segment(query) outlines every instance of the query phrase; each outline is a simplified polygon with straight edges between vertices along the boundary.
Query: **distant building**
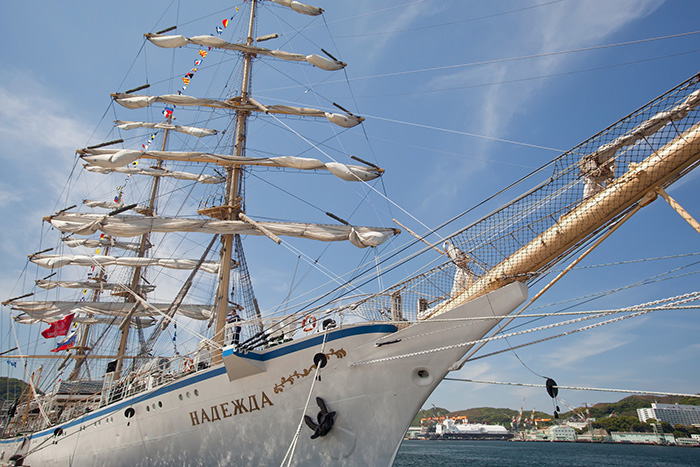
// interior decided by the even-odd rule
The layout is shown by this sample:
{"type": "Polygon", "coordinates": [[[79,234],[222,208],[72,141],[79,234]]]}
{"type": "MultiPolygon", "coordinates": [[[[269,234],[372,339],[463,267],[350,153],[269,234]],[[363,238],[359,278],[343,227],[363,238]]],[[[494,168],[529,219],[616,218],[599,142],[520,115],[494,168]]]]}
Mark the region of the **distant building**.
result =
{"type": "Polygon", "coordinates": [[[682,446],[700,446],[700,439],[696,438],[676,438],[676,444],[682,446]]]}
{"type": "Polygon", "coordinates": [[[667,433],[649,433],[627,432],[611,432],[610,434],[613,442],[623,443],[644,444],[675,444],[675,438],[673,434],[667,433]]]}
{"type": "Polygon", "coordinates": [[[546,428],[547,438],[553,441],[576,441],[577,437],[575,429],[573,427],[560,425],[556,425],[546,428]]]}
{"type": "Polygon", "coordinates": [[[680,424],[689,426],[700,424],[700,406],[672,404],[652,403],[650,408],[643,408],[637,409],[638,417],[640,421],[645,422],[649,419],[655,419],[660,422],[666,422],[672,425],[680,424]]]}

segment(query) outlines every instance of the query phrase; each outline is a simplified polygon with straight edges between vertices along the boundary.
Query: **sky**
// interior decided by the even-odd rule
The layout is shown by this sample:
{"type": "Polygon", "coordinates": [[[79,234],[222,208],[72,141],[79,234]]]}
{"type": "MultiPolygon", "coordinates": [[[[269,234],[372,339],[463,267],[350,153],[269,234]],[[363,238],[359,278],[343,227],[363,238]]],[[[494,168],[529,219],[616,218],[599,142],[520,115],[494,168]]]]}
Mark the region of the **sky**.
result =
{"type": "MultiPolygon", "coordinates": [[[[420,234],[460,213],[700,71],[700,34],[697,26],[700,4],[692,0],[627,0],[491,1],[437,0],[321,1],[313,3],[327,10],[321,19],[297,18],[268,3],[260,11],[276,18],[260,24],[258,34],[281,33],[271,48],[293,45],[295,52],[318,53],[322,47],[349,64],[346,70],[328,75],[309,68],[286,68],[277,62],[256,61],[254,96],[263,102],[297,102],[328,109],[334,101],[367,119],[353,131],[330,130],[326,152],[355,154],[387,169],[381,180],[370,187],[339,185],[329,175],[317,183],[310,175],[267,174],[275,188],[252,176],[247,188],[262,195],[247,202],[252,217],[327,222],[326,210],[357,223],[391,226],[393,217],[420,234]],[[286,191],[293,191],[299,197],[281,202],[286,191]],[[302,34],[291,32],[295,25],[306,26],[302,34]]],[[[111,119],[140,119],[110,105],[109,94],[150,82],[156,89],[174,85],[159,78],[179,73],[190,62],[173,59],[173,52],[144,43],[142,34],[178,24],[181,35],[207,34],[241,2],[220,1],[12,2],[4,5],[0,25],[12,42],[0,52],[5,71],[0,87],[0,213],[4,219],[0,239],[0,296],[4,299],[26,293],[37,273],[27,265],[27,255],[40,249],[49,233],[40,218],[63,207],[96,179],[85,175],[70,187],[65,184],[75,164],[75,149],[106,140],[111,119]]],[[[661,312],[531,347],[469,363],[449,377],[523,383],[543,384],[542,375],[554,378],[560,385],[690,393],[700,392],[698,310],[661,312]]],[[[625,290],[574,308],[580,310],[620,307],[696,291],[700,237],[661,200],[642,210],[530,309],[550,311],[575,303],[574,299],[619,288],[625,290]],[[680,267],[678,278],[631,289],[628,284],[680,267]],[[670,256],[677,258],[602,265],[670,256]]],[[[517,408],[553,410],[544,389],[444,381],[425,404],[454,410],[485,406],[517,408]]],[[[273,310],[297,284],[293,272],[300,266],[296,249],[271,249],[268,239],[254,239],[247,255],[263,310],[273,310]]],[[[289,243],[340,276],[374,255],[344,245],[331,252],[302,240],[289,243]]],[[[321,158],[288,132],[276,139],[262,135],[276,126],[258,121],[251,124],[249,149],[261,154],[287,143],[292,154],[321,158]]],[[[215,79],[239,79],[226,55],[213,56],[212,65],[200,71],[187,91],[202,97],[221,97],[220,91],[206,87],[200,73],[215,79]]],[[[668,190],[690,213],[700,217],[698,174],[690,174],[668,190]]],[[[571,406],[619,400],[626,394],[564,390],[559,395],[571,406]]],[[[2,350],[12,347],[7,308],[2,308],[2,350]]],[[[497,206],[472,213],[450,228],[457,230],[497,206]]],[[[320,281],[328,280],[303,263],[299,270],[320,281]]],[[[411,240],[405,232],[382,253],[411,240]]],[[[300,132],[308,128],[305,122],[289,121],[300,132]]],[[[385,287],[402,276],[382,277],[385,287]]],[[[96,192],[107,197],[112,187],[102,187],[96,192]]],[[[211,120],[210,125],[221,130],[224,122],[211,120]]],[[[395,274],[410,275],[409,267],[395,274]]]]}

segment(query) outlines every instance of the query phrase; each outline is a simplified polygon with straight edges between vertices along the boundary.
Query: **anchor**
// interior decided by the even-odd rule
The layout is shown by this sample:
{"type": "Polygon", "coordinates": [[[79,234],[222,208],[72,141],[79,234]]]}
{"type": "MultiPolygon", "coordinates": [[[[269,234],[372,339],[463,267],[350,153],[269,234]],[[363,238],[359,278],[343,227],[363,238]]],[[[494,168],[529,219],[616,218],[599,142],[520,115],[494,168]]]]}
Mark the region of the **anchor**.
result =
{"type": "Polygon", "coordinates": [[[317,416],[317,422],[314,422],[310,416],[306,415],[304,416],[304,420],[307,425],[314,433],[310,439],[314,439],[325,436],[330,431],[333,426],[336,413],[335,411],[329,412],[327,407],[323,399],[319,397],[316,397],[316,401],[320,409],[320,410],[317,416]]]}

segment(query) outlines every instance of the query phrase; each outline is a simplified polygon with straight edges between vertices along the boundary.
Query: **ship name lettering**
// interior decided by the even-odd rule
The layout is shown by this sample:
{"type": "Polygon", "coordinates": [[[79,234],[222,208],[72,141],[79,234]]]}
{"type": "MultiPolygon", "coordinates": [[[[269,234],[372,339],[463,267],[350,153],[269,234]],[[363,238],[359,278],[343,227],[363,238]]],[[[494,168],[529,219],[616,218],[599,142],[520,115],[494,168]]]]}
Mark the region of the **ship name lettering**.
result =
{"type": "Polygon", "coordinates": [[[261,410],[269,406],[273,406],[274,404],[264,391],[260,396],[261,403],[258,402],[257,395],[249,395],[247,407],[245,401],[245,397],[228,402],[229,401],[206,408],[202,408],[196,411],[188,412],[193,426],[203,424],[207,422],[214,422],[240,414],[261,410]],[[231,413],[230,406],[233,405],[233,413],[231,413]]]}
{"type": "Polygon", "coordinates": [[[232,415],[229,411],[227,405],[228,407],[228,402],[221,404],[220,405],[224,419],[225,418],[231,417],[232,415]]]}
{"type": "Polygon", "coordinates": [[[250,410],[251,412],[255,410],[260,410],[260,409],[257,402],[255,395],[251,395],[250,397],[249,395],[249,404],[250,410]]]}

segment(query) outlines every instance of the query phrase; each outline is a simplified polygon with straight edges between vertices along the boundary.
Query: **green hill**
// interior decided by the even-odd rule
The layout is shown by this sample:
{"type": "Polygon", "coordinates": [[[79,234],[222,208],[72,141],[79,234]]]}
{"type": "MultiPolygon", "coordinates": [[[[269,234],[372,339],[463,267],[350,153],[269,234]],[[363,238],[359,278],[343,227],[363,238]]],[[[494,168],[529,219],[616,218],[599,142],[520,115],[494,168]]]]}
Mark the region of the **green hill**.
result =
{"type": "MultiPolygon", "coordinates": [[[[466,417],[470,423],[477,423],[502,425],[508,428],[511,426],[511,421],[513,417],[517,417],[519,411],[506,408],[479,407],[451,412],[443,408],[436,408],[419,411],[411,425],[419,427],[421,418],[448,416],[452,418],[457,417],[466,417]]],[[[536,411],[535,418],[552,418],[552,414],[536,411]]],[[[531,416],[531,411],[524,411],[523,415],[523,419],[531,416]]]]}
{"type": "MultiPolygon", "coordinates": [[[[598,420],[595,426],[616,431],[651,431],[654,429],[649,425],[640,423],[637,417],[637,409],[648,407],[654,402],[667,404],[700,405],[700,398],[690,397],[633,395],[616,402],[606,403],[600,403],[587,407],[591,417],[598,420]]],[[[421,418],[448,416],[452,417],[465,416],[471,423],[498,424],[510,428],[512,418],[518,415],[519,411],[507,408],[498,408],[484,407],[467,409],[451,412],[443,408],[435,407],[431,409],[419,411],[411,425],[419,427],[421,418]]],[[[554,414],[536,411],[535,417],[541,419],[552,419],[554,414]]],[[[579,418],[573,411],[558,414],[560,419],[579,418]]],[[[586,407],[578,407],[574,411],[585,416],[586,407]]],[[[530,417],[531,411],[525,410],[523,414],[523,419],[530,417]]],[[[671,432],[670,426],[664,426],[664,430],[671,432]]]]}
{"type": "Polygon", "coordinates": [[[0,401],[9,400],[13,400],[17,399],[28,385],[28,384],[23,381],[17,379],[4,377],[0,377],[0,401]]]}

